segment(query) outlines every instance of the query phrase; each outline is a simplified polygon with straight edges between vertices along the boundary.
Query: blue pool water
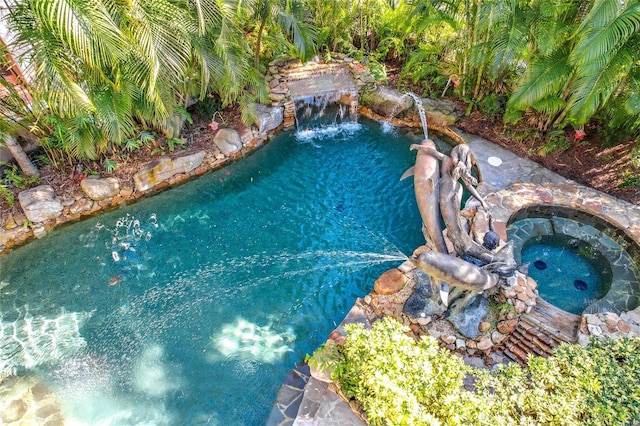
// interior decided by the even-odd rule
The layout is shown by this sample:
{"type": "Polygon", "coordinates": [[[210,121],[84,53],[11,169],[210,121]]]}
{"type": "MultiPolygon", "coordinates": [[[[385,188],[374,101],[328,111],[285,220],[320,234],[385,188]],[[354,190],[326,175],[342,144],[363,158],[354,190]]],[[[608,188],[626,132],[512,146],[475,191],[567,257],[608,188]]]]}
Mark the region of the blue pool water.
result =
{"type": "Polygon", "coordinates": [[[193,424],[264,425],[286,372],[321,344],[358,298],[368,293],[379,274],[400,264],[413,249],[424,242],[410,178],[399,183],[402,172],[413,164],[415,153],[409,151],[410,138],[380,131],[378,124],[368,122],[298,135],[282,134],[256,153],[226,168],[140,203],[64,228],[0,258],[0,375],[12,372],[34,375],[57,394],[70,424],[193,424]]]}
{"type": "Polygon", "coordinates": [[[588,243],[566,235],[557,234],[553,235],[545,235],[532,238],[523,245],[522,252],[522,261],[530,263],[528,274],[538,283],[538,292],[543,299],[564,310],[576,314],[581,314],[585,308],[606,295],[612,280],[611,269],[603,256],[588,243]]]}

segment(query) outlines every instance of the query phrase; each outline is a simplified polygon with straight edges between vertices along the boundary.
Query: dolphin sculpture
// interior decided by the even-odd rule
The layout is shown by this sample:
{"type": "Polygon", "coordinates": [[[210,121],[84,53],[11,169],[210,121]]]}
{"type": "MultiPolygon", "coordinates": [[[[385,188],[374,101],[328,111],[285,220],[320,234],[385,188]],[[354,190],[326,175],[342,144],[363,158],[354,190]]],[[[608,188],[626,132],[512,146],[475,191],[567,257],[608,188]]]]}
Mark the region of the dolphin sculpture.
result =
{"type": "Polygon", "coordinates": [[[429,251],[425,251],[418,256],[409,258],[417,267],[436,279],[446,282],[457,288],[476,292],[480,292],[491,288],[498,284],[499,280],[499,275],[488,272],[481,267],[477,266],[462,259],[446,254],[429,251]]]}
{"type": "Polygon", "coordinates": [[[457,180],[461,178],[469,192],[486,208],[486,204],[475,188],[477,181],[470,173],[472,158],[468,146],[463,144],[454,147],[449,157],[432,148],[418,144],[412,144],[410,148],[422,151],[442,162],[440,178],[440,195],[439,200],[441,215],[447,229],[447,235],[453,244],[457,253],[462,257],[475,259],[483,265],[486,265],[485,269],[494,271],[499,274],[505,276],[511,274],[518,268],[513,256],[513,246],[511,242],[495,252],[484,247],[473,240],[465,230],[461,221],[460,210],[462,191],[462,186],[457,180]]]}
{"type": "MultiPolygon", "coordinates": [[[[439,178],[440,180],[440,169],[438,159],[426,152],[419,150],[416,157],[415,165],[409,169],[401,176],[400,181],[412,175],[414,178],[414,188],[416,200],[422,220],[422,230],[426,240],[431,249],[436,252],[448,254],[449,253],[445,242],[440,221],[441,216],[439,203],[440,193],[439,178]]],[[[433,283],[438,286],[441,298],[446,307],[448,304],[449,286],[445,282],[433,283]]],[[[436,145],[431,139],[424,139],[419,146],[427,147],[436,150],[436,145]]]]}
{"type": "MultiPolygon", "coordinates": [[[[423,222],[423,232],[431,249],[437,252],[449,254],[444,238],[440,221],[440,208],[439,204],[440,192],[439,182],[440,176],[440,169],[438,161],[435,157],[419,149],[416,158],[415,165],[409,169],[401,176],[400,181],[412,175],[414,176],[414,188],[417,205],[423,222]]],[[[424,139],[421,144],[415,146],[427,147],[435,151],[436,147],[435,143],[429,139],[424,139]]]]}

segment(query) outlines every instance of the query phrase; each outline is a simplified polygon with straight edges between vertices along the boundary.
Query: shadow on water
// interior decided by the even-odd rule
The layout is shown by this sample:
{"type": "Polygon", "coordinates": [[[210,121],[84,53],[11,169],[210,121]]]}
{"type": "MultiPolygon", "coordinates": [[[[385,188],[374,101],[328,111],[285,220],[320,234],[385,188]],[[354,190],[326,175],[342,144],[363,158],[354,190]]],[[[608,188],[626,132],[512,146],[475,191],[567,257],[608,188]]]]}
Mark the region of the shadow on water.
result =
{"type": "Polygon", "coordinates": [[[349,310],[356,298],[368,294],[380,273],[401,263],[423,241],[411,183],[397,181],[416,156],[407,149],[412,140],[398,134],[380,134],[379,125],[370,123],[322,135],[283,135],[241,162],[144,201],[61,230],[5,256],[0,277],[0,337],[10,353],[0,349],[0,371],[30,371],[60,396],[65,414],[77,423],[158,424],[264,424],[286,372],[320,344],[349,310]]]}

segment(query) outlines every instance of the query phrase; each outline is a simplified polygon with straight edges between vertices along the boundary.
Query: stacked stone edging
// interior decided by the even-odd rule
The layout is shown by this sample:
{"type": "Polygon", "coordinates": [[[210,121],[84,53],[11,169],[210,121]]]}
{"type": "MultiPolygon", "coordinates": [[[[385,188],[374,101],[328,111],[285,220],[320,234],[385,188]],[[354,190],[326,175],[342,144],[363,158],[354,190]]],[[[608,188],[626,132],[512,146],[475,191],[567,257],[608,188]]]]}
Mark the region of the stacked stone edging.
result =
{"type": "Polygon", "coordinates": [[[500,236],[506,239],[506,226],[513,215],[524,208],[533,205],[545,205],[567,207],[585,212],[594,216],[603,218],[631,237],[636,243],[640,245],[640,211],[637,206],[587,187],[577,185],[544,183],[538,184],[517,182],[505,189],[486,195],[485,199],[498,228],[505,233],[500,236]]]}
{"type": "MultiPolygon", "coordinates": [[[[59,204],[61,208],[59,213],[38,221],[30,220],[26,214],[10,215],[0,230],[0,254],[43,236],[53,229],[61,225],[86,219],[96,215],[128,205],[168,189],[185,183],[194,178],[223,167],[244,157],[264,145],[279,128],[265,128],[261,133],[256,127],[239,137],[242,144],[235,152],[225,155],[216,146],[207,152],[202,151],[180,156],[162,157],[138,172],[155,176],[153,169],[159,165],[165,167],[169,164],[176,165],[175,171],[143,185],[126,183],[122,184],[112,177],[104,179],[111,190],[105,190],[98,196],[89,189],[85,191],[83,187],[93,188],[93,185],[81,185],[81,189],[73,192],[56,195],[51,187],[43,185],[45,192],[53,197],[50,201],[59,204]],[[197,161],[197,166],[193,167],[194,161],[197,161]]],[[[98,180],[93,177],[89,177],[84,180],[98,180]]]]}
{"type": "Polygon", "coordinates": [[[619,315],[611,312],[606,312],[594,314],[586,314],[582,316],[580,326],[578,332],[578,344],[587,345],[590,338],[594,337],[599,338],[616,338],[623,337],[640,336],[640,306],[632,311],[624,312],[619,315]]]}

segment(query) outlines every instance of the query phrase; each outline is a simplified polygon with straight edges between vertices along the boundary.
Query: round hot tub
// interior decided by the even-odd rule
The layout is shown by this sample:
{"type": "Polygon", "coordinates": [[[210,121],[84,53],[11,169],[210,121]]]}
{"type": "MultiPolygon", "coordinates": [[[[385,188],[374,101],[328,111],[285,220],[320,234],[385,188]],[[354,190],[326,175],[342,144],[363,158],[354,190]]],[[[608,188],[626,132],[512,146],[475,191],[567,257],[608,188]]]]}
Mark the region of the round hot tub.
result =
{"type": "Polygon", "coordinates": [[[582,240],[562,234],[536,236],[526,241],[521,248],[521,262],[529,264],[528,274],[539,284],[538,288],[541,296],[547,301],[571,313],[579,314],[583,312],[585,308],[604,297],[609,291],[612,281],[611,265],[604,255],[590,244],[582,240]]]}
{"type": "Polygon", "coordinates": [[[561,309],[575,314],[605,312],[620,312],[632,310],[638,306],[640,274],[637,259],[637,247],[632,247],[633,243],[624,238],[624,233],[601,219],[577,210],[553,206],[539,206],[525,208],[511,217],[507,227],[508,239],[514,242],[514,253],[517,261],[529,264],[529,274],[537,283],[540,297],[561,309]]]}

